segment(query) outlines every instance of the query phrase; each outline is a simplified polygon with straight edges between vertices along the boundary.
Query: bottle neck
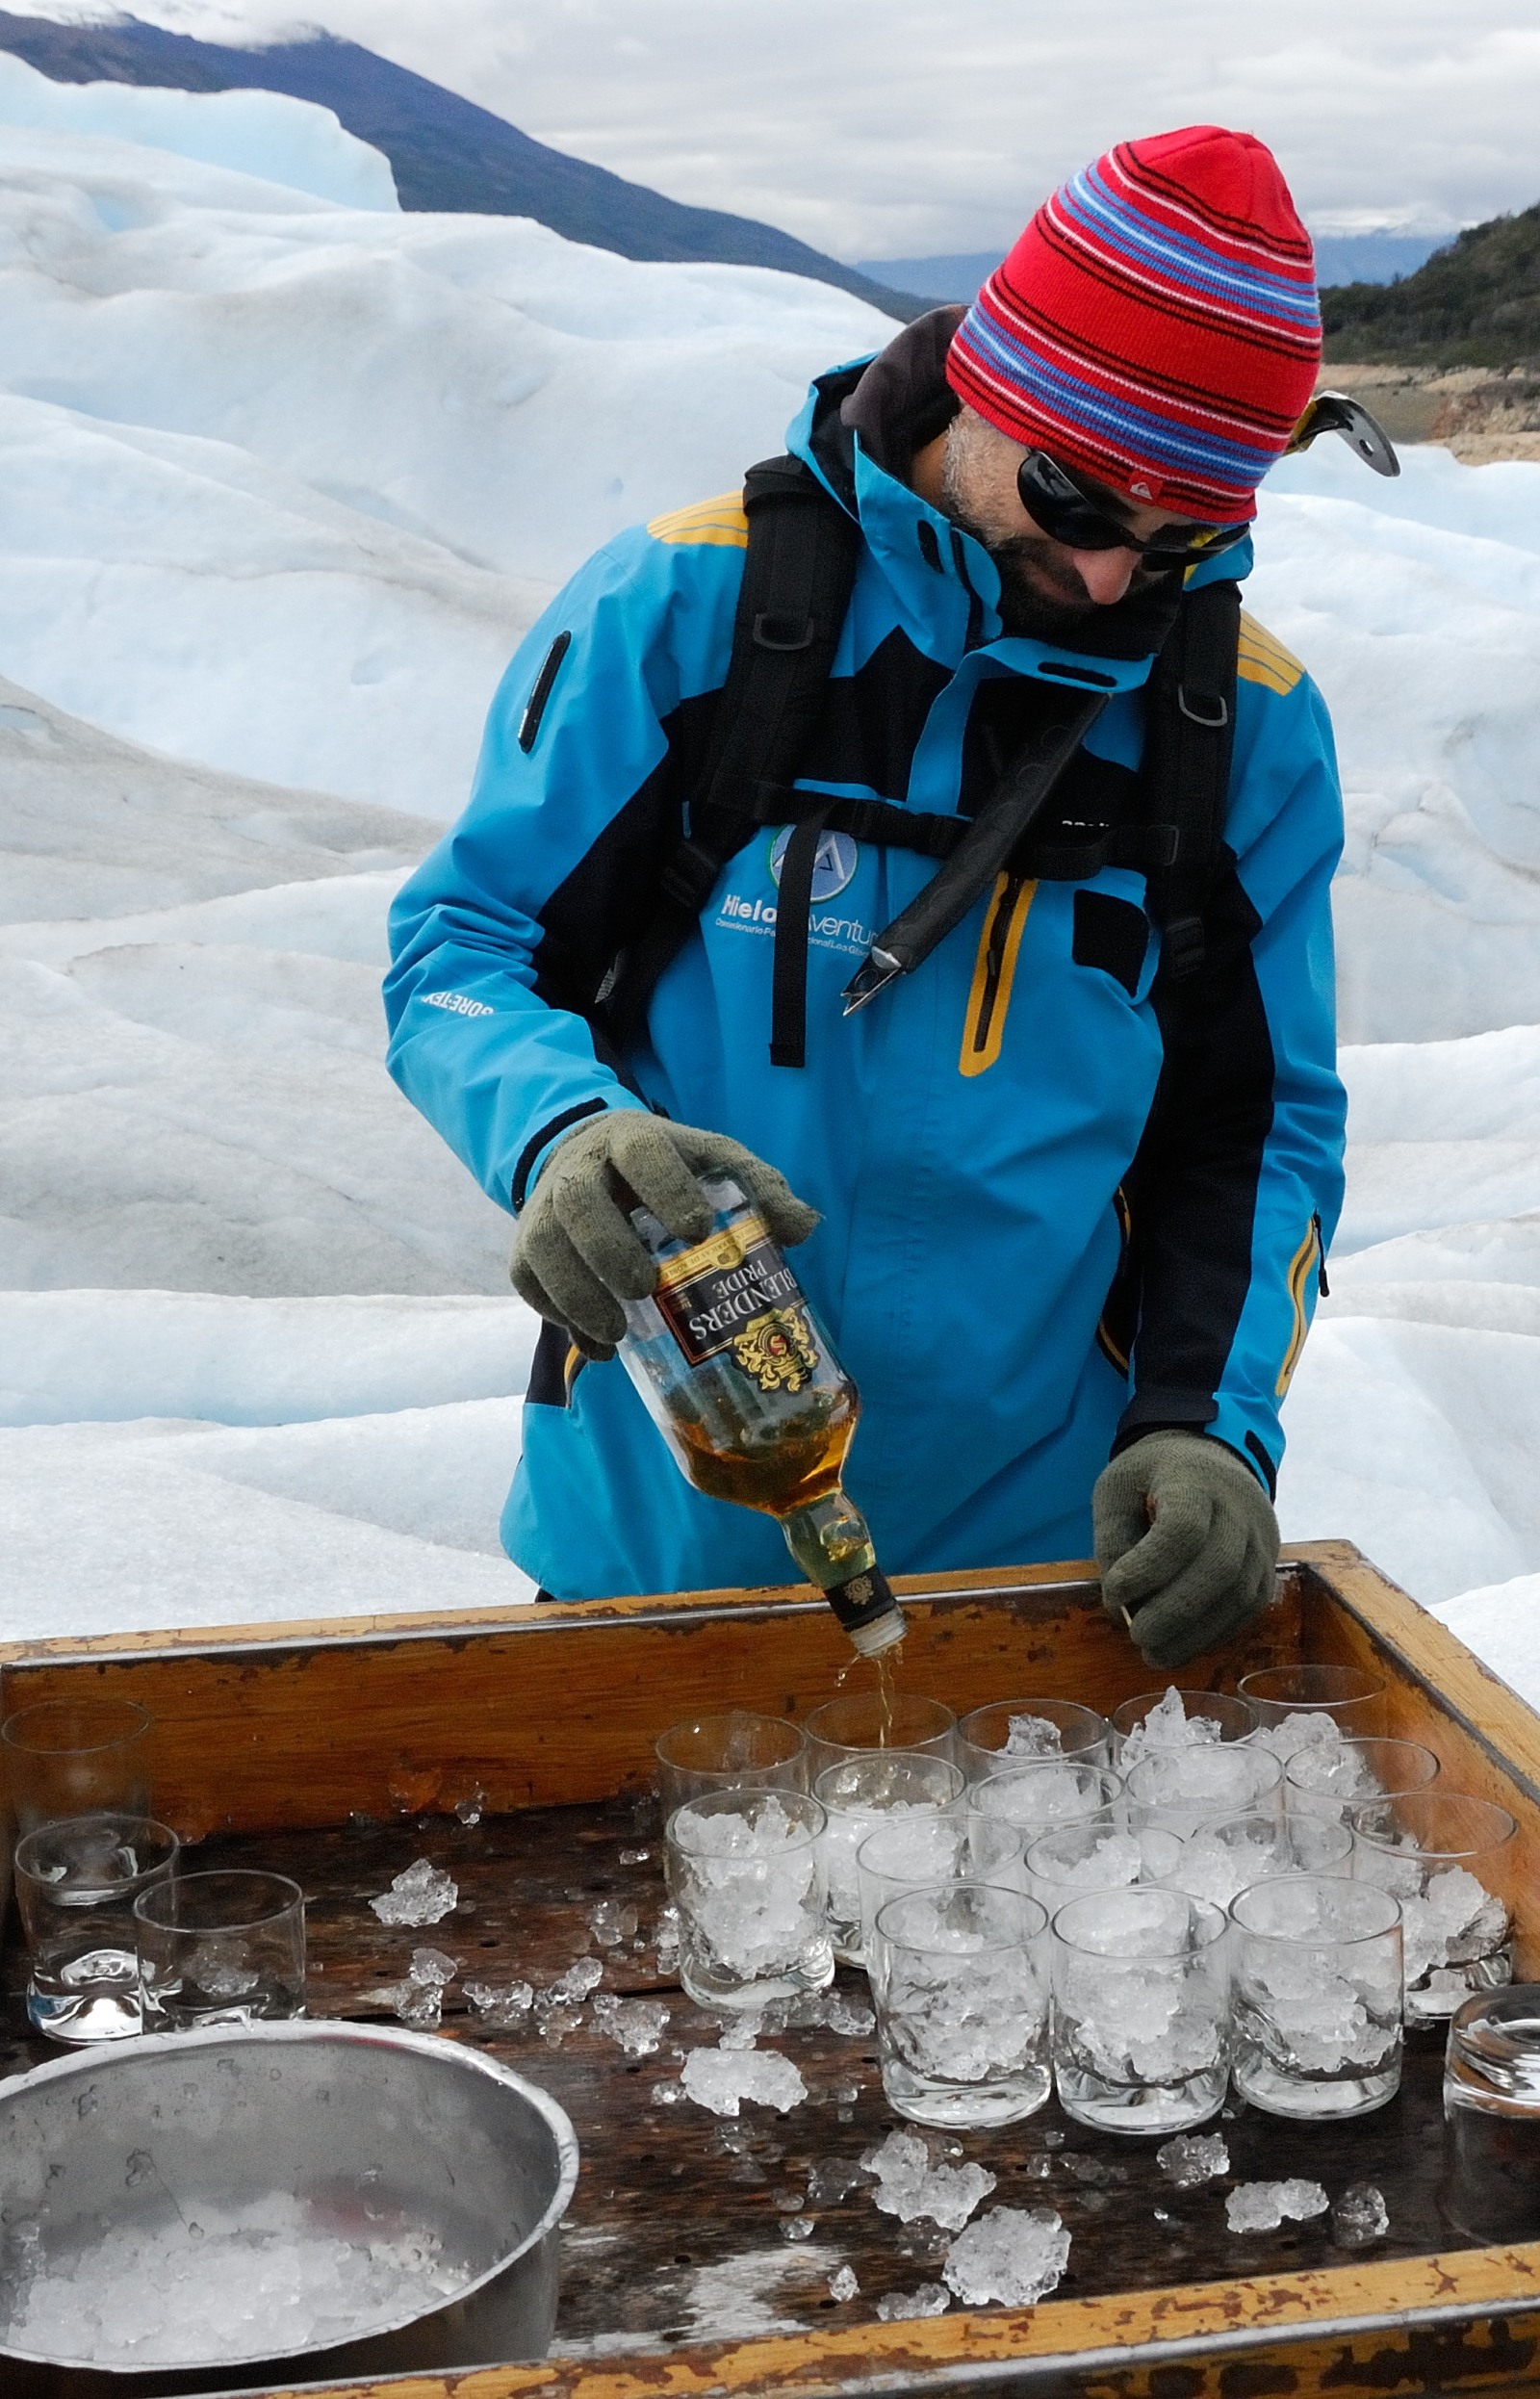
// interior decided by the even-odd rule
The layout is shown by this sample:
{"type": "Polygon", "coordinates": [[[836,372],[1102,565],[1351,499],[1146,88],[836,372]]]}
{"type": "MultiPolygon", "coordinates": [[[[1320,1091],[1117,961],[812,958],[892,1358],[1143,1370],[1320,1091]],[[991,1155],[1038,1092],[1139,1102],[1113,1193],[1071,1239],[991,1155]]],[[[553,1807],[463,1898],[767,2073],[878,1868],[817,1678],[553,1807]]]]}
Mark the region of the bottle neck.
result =
{"type": "Polygon", "coordinates": [[[873,1655],[904,1638],[904,1614],[876,1561],[875,1547],[865,1519],[837,1485],[834,1491],[780,1518],[790,1553],[810,1582],[823,1591],[841,1625],[860,1654],[873,1655]]]}

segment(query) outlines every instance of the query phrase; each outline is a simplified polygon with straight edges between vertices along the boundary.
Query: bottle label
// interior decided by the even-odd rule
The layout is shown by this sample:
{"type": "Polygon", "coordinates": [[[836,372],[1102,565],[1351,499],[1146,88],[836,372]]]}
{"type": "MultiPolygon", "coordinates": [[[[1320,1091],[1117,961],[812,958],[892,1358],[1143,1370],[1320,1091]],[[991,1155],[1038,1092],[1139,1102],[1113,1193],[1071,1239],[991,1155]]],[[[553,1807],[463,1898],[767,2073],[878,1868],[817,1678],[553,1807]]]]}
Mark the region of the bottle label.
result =
{"type": "Polygon", "coordinates": [[[660,1265],[654,1301],[684,1356],[692,1366],[730,1352],[737,1365],[762,1392],[802,1390],[816,1372],[820,1359],[799,1284],[757,1218],[751,1216],[736,1227],[717,1232],[660,1265]]]}

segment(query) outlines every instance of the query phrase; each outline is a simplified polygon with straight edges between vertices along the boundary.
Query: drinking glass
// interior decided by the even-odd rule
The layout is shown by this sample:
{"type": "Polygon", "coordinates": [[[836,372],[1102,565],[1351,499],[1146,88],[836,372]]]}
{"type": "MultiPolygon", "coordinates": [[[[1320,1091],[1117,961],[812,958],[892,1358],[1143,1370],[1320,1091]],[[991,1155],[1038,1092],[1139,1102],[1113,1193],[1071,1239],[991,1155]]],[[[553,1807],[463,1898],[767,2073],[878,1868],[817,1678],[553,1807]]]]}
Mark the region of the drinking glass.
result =
{"type": "Polygon", "coordinates": [[[961,1769],[949,1760],[922,1752],[883,1749],[857,1754],[826,1768],[817,1777],[814,1794],[826,1815],[823,1847],[830,1932],[835,1958],[852,1965],[865,1964],[857,1852],[863,1841],[889,1814],[910,1830],[931,1818],[952,1816],[961,1841],[965,1824],[961,1800],[964,1786],[961,1769]]]}
{"type": "Polygon", "coordinates": [[[800,1729],[787,1720],[744,1710],[732,1710],[677,1723],[654,1743],[662,1815],[665,1822],[677,1808],[710,1791],[753,1786],[807,1792],[808,1788],[807,1743],[800,1729]]]}
{"type": "Polygon", "coordinates": [[[146,1745],[152,1720],[146,1709],[126,1698],[95,1696],[33,1703],[8,1715],[0,1726],[0,1753],[18,1838],[47,1823],[101,1812],[147,1819],[150,1796],[146,1745]]]}
{"type": "Polygon", "coordinates": [[[1239,1694],[1251,1705],[1257,1719],[1256,1740],[1285,1760],[1306,1742],[1315,1740],[1375,1738],[1383,1733],[1385,1695],[1384,1679],[1355,1666],[1321,1664],[1272,1667],[1241,1677],[1239,1694]]]}
{"type": "Polygon", "coordinates": [[[1540,2231],[1540,1983],[1477,1994],[1464,2000],[1450,2020],[1444,2081],[1444,2109],[1448,2132],[1449,2178],[1440,2196],[1442,2207],[1464,2237],[1483,2245],[1535,2240],[1540,2231]]]}
{"type": "Polygon", "coordinates": [[[1116,1806],[1122,1794],[1122,1779],[1110,1769],[1072,1761],[1043,1760],[1000,1769],[968,1787],[967,1804],[970,1815],[1004,1820],[1020,1827],[1030,1839],[1057,1824],[1096,1815],[1116,1806]]]}
{"type": "Polygon", "coordinates": [[[1278,1810],[1283,1769],[1281,1762],[1268,1751],[1238,1742],[1152,1750],[1129,1768],[1125,1783],[1130,1825],[1157,1825],[1189,1839],[1201,1825],[1224,1816],[1278,1810]]]}
{"type": "Polygon", "coordinates": [[[32,1965],[25,2005],[33,2027],[60,2043],[84,2044],[126,2038],[142,2030],[133,1909],[140,1895],[167,1881],[173,1873],[180,1844],[172,1830],[141,1816],[103,1812],[45,1824],[22,1838],[15,1852],[15,1887],[32,1965]]]}
{"type": "Polygon", "coordinates": [[[979,1707],[962,1718],[958,1727],[957,1755],[970,1783],[1017,1762],[1061,1757],[1097,1766],[1111,1765],[1109,1727],[1104,1717],[1079,1703],[1054,1698],[1029,1697],[979,1707]]]}
{"type": "Polygon", "coordinates": [[[898,2114],[924,2125],[950,2128],[1000,2127],[1017,2122],[1043,2105],[1051,2089],[1048,2030],[1050,1982],[1044,1909],[1025,1894],[978,1882],[963,1881],[898,1895],[885,1902],[877,1920],[872,1983],[886,2097],[898,2114]]]}
{"type": "Polygon", "coordinates": [[[1331,1826],[1343,1825],[1349,1803],[1369,1812],[1373,1803],[1428,1787],[1440,1774],[1440,1763],[1433,1751],[1419,1743],[1399,1740],[1361,1739],[1333,1742],[1311,1741],[1294,1753],[1285,1767],[1284,1804],[1296,1829],[1300,1864],[1309,1864],[1310,1844],[1331,1826]]]}
{"type": "Polygon", "coordinates": [[[668,1889],[680,1914],[680,1978],[684,1991],[700,2004],[721,2010],[757,2010],[769,2000],[825,1988],[834,1976],[834,1958],[829,1937],[823,1855],[824,1809],[805,1793],[745,1788],[708,1793],[676,1810],[667,1824],[665,1853],[668,1889]]]}
{"type": "Polygon", "coordinates": [[[1256,1725],[1255,1714],[1245,1701],[1231,1694],[1172,1685],[1159,1690],[1139,1694],[1119,1704],[1111,1714],[1112,1762],[1122,1772],[1152,1749],[1196,1745],[1190,1728],[1201,1726],[1200,1740],[1206,1743],[1242,1741],[1249,1737],[1256,1725]]]}
{"type": "Polygon", "coordinates": [[[1470,1993],[1504,1986],[1512,1979],[1511,1923],[1516,1821],[1504,1808],[1477,1796],[1435,1788],[1348,1807],[1346,1818],[1355,1836],[1352,1873],[1398,1897],[1401,1906],[1407,2023],[1434,2022],[1449,2018],[1470,1993]]]}
{"type": "Polygon", "coordinates": [[[1399,2087],[1402,2051],[1401,1910],[1394,1896],[1371,1884],[1340,1877],[1298,1874],[1252,1885],[1231,1902],[1235,2087],[1246,2100],[1271,2115],[1319,2120],[1363,2115],[1384,2105],[1399,2087]]]}
{"type": "Polygon", "coordinates": [[[808,1790],[815,1789],[819,1773],[847,1758],[882,1748],[920,1751],[954,1762],[957,1720],[953,1711],[937,1701],[913,1694],[874,1690],[843,1693],[818,1706],[803,1724],[808,1750],[808,1790]]]}
{"type": "MultiPolygon", "coordinates": [[[[1031,1837],[1025,1859],[1028,1889],[1051,1914],[1079,1892],[1173,1881],[1184,1844],[1175,1834],[1154,1827],[1129,1832],[1118,1810],[1108,1809],[1031,1837]]],[[[974,1818],[974,1824],[985,1825],[989,1819],[974,1818]]]]}
{"type": "Polygon", "coordinates": [[[213,1870],[183,1875],[143,1892],[133,1904],[144,2030],[182,2031],[294,2019],[305,2015],[305,1897],[299,1884],[283,1875],[259,1870],[213,1870]]]}
{"type": "Polygon", "coordinates": [[[860,1842],[855,1857],[860,1906],[862,1949],[870,1969],[875,1922],[883,1904],[902,1893],[964,1879],[969,1873],[965,1820],[955,1809],[932,1814],[901,1814],[880,1819],[860,1842]]]}
{"type": "Polygon", "coordinates": [[[1334,1876],[1350,1874],[1353,1836],[1345,1824],[1292,1818],[1264,1809],[1214,1819],[1198,1826],[1182,1845],[1179,1861],[1166,1880],[1224,1910],[1248,1886],[1303,1871],[1334,1876]]]}
{"type": "Polygon", "coordinates": [[[1146,1886],[1082,1895],[1059,1907],[1052,1920],[1054,2068],[1060,2103],[1073,2119],[1100,2129],[1133,2134],[1174,2133],[1202,2124],[1219,2111],[1227,2086],[1231,2041],[1226,1918],[1219,1909],[1169,1887],[1146,1886]]]}

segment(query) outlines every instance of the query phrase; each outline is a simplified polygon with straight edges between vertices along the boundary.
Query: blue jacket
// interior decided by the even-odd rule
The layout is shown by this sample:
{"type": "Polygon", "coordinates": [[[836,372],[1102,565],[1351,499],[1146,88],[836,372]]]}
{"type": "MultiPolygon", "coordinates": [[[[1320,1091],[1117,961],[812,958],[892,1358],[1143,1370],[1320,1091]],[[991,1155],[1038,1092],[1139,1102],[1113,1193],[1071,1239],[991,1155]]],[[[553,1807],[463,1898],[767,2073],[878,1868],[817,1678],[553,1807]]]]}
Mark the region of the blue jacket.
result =
{"type": "MultiPolygon", "coordinates": [[[[1207,1428],[1272,1484],[1282,1446],[1277,1411],[1310,1322],[1322,1252],[1341,1206],[1345,1098],[1335,1071],[1329,884],[1342,842],[1341,800],[1325,707],[1296,660],[1244,616],[1230,799],[1203,986],[1183,1015],[1168,996],[1141,871],[1110,865],[1090,881],[1003,882],[917,970],[847,1019],[838,995],[869,943],[936,869],[924,856],[835,838],[823,848],[809,920],[807,1068],[768,1063],[778,847],[773,830],[735,857],[653,996],[646,1037],[624,1063],[639,1098],[602,1056],[583,1015],[617,950],[646,917],[726,677],[747,533],[739,495],[726,494],[618,536],[588,561],[528,635],[495,697],[469,808],[396,900],[387,995],[391,1073],[496,1200],[517,1208],[575,1111],[646,1106],[734,1136],[775,1163],[823,1217],[795,1268],[863,1398],[847,1481],[890,1573],[969,1567],[1087,1555],[1091,1485],[1113,1447],[1158,1424],[1207,1428]]],[[[970,812],[988,783],[979,728],[1026,702],[1065,646],[1002,636],[991,559],[908,486],[915,395],[893,384],[888,354],[819,378],[789,440],[859,520],[864,543],[806,787],[940,813],[970,812]]],[[[784,1582],[789,1562],[773,1521],[697,1495],[677,1471],[618,1361],[563,1374],[565,1345],[547,1328],[524,1413],[524,1447],[502,1526],[508,1554],[557,1597],[784,1582]]],[[[1080,643],[1118,684],[1079,761],[1103,799],[1137,788],[1153,632],[1135,601],[1097,614],[1080,643]]],[[[937,393],[921,394],[922,432],[936,430],[937,393]]]]}

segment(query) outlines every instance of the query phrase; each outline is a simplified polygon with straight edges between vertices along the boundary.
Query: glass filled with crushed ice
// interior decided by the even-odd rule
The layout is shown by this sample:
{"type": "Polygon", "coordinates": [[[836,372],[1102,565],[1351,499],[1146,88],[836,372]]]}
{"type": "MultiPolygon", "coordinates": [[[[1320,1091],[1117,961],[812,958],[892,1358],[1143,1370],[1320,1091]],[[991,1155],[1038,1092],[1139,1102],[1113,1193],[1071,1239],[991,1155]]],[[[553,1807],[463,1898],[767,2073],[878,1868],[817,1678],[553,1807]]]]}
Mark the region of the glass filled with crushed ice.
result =
{"type": "Polygon", "coordinates": [[[1301,1821],[1265,1809],[1215,1819],[1199,1826],[1182,1845],[1178,1864],[1165,1880],[1225,1910],[1240,1893],[1252,1884],[1302,1871],[1345,1876],[1350,1873],[1353,1837],[1346,1825],[1305,1820],[1303,1846],[1297,1837],[1301,1821]]]}
{"type": "Polygon", "coordinates": [[[815,1795],[827,1817],[823,1844],[830,1932],[835,1958],[858,1967],[866,1963],[857,1854],[867,1835],[887,1819],[895,1819],[922,1839],[916,1828],[928,1819],[950,1819],[961,1842],[966,1825],[962,1801],[965,1784],[961,1769],[950,1761],[928,1753],[887,1749],[858,1754],[825,1769],[816,1779],[815,1795]]]}
{"type": "Polygon", "coordinates": [[[834,1958],[828,1931],[823,1846],[825,1810],[806,1793],[746,1788],[704,1794],[674,1812],[666,1832],[666,1871],[670,1895],[680,1913],[680,1977],[685,1992],[701,2005],[725,2010],[757,2010],[770,2000],[822,1989],[833,1979],[834,1958]]]}
{"type": "Polygon", "coordinates": [[[1174,1832],[1187,1841],[1205,1823],[1224,1816],[1279,1811],[1283,1767],[1276,1756],[1245,1743],[1219,1743],[1152,1749],[1128,1769],[1125,1783],[1129,1824],[1138,1830],[1150,1825],[1174,1832]]]}
{"type": "Polygon", "coordinates": [[[1428,1747],[1407,1740],[1367,1739],[1311,1741],[1287,1760],[1283,1797],[1295,1830],[1302,1866],[1316,1871],[1311,1852],[1335,1828],[1344,1825],[1348,1805],[1364,1806],[1427,1788],[1440,1776],[1440,1761],[1428,1747]]]}
{"type": "Polygon", "coordinates": [[[1246,1740],[1252,1733],[1257,1719],[1248,1703],[1235,1695],[1171,1685],[1162,1690],[1139,1694],[1117,1705],[1109,1720],[1113,1745],[1110,1763],[1124,1771],[1152,1749],[1204,1745],[1246,1740]]]}
{"type": "Polygon", "coordinates": [[[1031,1697],[994,1703],[976,1709],[960,1721],[956,1751],[970,1783],[1013,1764],[1046,1758],[1066,1758],[1096,1766],[1112,1765],[1110,1730],[1106,1718],[1079,1703],[1054,1698],[1031,1697]]]}
{"type": "Polygon", "coordinates": [[[305,1901],[301,1887],[287,1876],[260,1870],[213,1870],[161,1883],[141,1896],[133,1905],[144,2030],[169,2032],[296,2019],[305,2014],[305,1901]]]}
{"type": "Polygon", "coordinates": [[[97,1813],[47,1824],[22,1838],[14,1856],[16,1895],[31,1961],[26,2005],[32,2026],[53,2040],[81,2045],[131,2037],[142,2029],[133,1908],[138,1896],[173,1875],[180,1844],[170,1828],[137,1814],[97,1813]]]}
{"type": "Polygon", "coordinates": [[[790,1721],[746,1710],[728,1710],[679,1722],[654,1742],[660,1803],[665,1822],[677,1808],[711,1791],[752,1786],[805,1792],[809,1789],[807,1741],[801,1729],[790,1721]]]}
{"type": "Polygon", "coordinates": [[[1307,1741],[1375,1738],[1383,1734],[1386,1689],[1383,1679],[1362,1668],[1345,1664],[1308,1664],[1262,1669],[1241,1678],[1238,1692],[1251,1706],[1257,1720],[1256,1740],[1285,1760],[1307,1741]]]}
{"type": "MultiPolygon", "coordinates": [[[[1178,1836],[1156,1828],[1130,1833],[1117,1810],[1108,1809],[1032,1837],[1026,1854],[1027,1888],[1051,1913],[1080,1891],[1122,1888],[1141,1883],[1163,1883],[1172,1880],[1184,1844],[1178,1836]]],[[[981,1826],[988,1819],[973,1819],[981,1826]]]]}
{"type": "Polygon", "coordinates": [[[967,1806],[971,1816],[1006,1821],[1024,1831],[1029,1841],[1055,1826],[1117,1810],[1122,1796],[1122,1779],[1113,1770],[1077,1762],[1042,1759],[1002,1767],[968,1787],[967,1806]]]}
{"type": "MultiPolygon", "coordinates": [[[[886,1901],[903,1892],[963,1879],[967,1874],[966,1821],[955,1808],[934,1813],[899,1813],[883,1818],[861,1837],[855,1855],[863,1951],[870,1960],[876,1917],[886,1901]]],[[[1017,1863],[1020,1857],[1019,1836],[1013,1843],[1017,1863]]]]}
{"type": "Polygon", "coordinates": [[[1504,1986],[1512,1980],[1512,1885],[1516,1861],[1516,1820],[1505,1809],[1481,1797],[1436,1788],[1348,1806],[1347,1818],[1355,1837],[1353,1873],[1398,1897],[1401,1908],[1407,2024],[1441,2022],[1472,1993],[1504,1986]]]}
{"type": "Polygon", "coordinates": [[[1296,1874],[1259,1883],[1240,1892],[1231,1902],[1235,2085],[1243,2097],[1266,2112],[1290,2118],[1331,2119],[1366,2114],[1387,2103],[1400,2085],[1402,2048],[1400,1908],[1389,1892],[1347,1877],[1296,1874]]]}
{"type": "Polygon", "coordinates": [[[1071,2118],[1101,2129],[1135,2134],[1176,2132],[1203,2124],[1221,2108],[1228,2079],[1231,2041],[1227,1924],[1222,1911],[1181,1891],[1158,1885],[1084,1894],[1061,1905],[1052,1919],[1053,2053],[1059,2102],[1071,2118]]]}
{"type": "Polygon", "coordinates": [[[898,2114],[930,2127],[992,2128],[1017,2122],[1044,2104],[1051,2088],[1048,2028],[1050,1986],[1045,1910],[1023,1893],[973,1880],[902,1894],[886,1901],[878,1914],[871,1973],[886,2097],[898,2114]]]}

